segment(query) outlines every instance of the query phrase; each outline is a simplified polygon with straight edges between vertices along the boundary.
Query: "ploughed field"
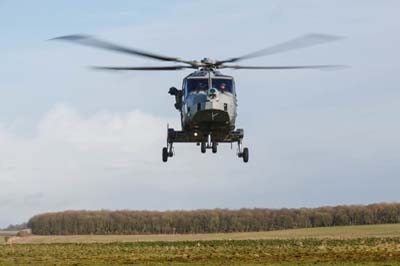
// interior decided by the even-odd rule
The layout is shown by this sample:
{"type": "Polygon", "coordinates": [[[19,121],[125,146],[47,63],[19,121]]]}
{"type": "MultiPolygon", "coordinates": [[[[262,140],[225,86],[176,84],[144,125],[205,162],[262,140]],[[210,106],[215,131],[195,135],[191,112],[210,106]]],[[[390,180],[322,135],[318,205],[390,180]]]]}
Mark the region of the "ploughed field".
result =
{"type": "MultiPolygon", "coordinates": [[[[400,265],[400,225],[358,226],[352,226],[329,228],[321,228],[238,234],[215,234],[221,240],[211,240],[211,235],[165,236],[147,236],[149,239],[132,239],[133,242],[117,242],[128,236],[101,236],[115,242],[102,243],[98,242],[86,243],[78,243],[91,241],[89,236],[81,236],[72,243],[72,237],[64,236],[70,243],[47,243],[32,244],[41,242],[36,240],[28,244],[18,244],[37,236],[12,239],[9,244],[0,245],[0,265],[396,265],[400,265]],[[182,237],[192,238],[186,240],[182,237]]],[[[56,236],[46,236],[48,241],[52,238],[57,242],[56,236]]]]}

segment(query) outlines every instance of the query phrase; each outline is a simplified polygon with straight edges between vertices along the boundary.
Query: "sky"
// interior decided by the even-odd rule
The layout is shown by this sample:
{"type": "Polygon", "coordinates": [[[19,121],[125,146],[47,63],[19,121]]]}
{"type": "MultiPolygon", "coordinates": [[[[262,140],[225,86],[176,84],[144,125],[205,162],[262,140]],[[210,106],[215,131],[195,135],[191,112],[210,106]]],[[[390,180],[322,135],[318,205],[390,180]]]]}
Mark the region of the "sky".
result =
{"type": "Polygon", "coordinates": [[[396,60],[400,43],[400,2],[387,0],[291,1],[287,0],[249,1],[222,0],[216,1],[49,1],[0,0],[0,227],[27,221],[32,216],[43,212],[82,209],[170,210],[212,208],[289,208],[399,201],[400,173],[400,126],[398,119],[400,112],[400,61],[396,60]],[[179,87],[188,70],[172,72],[131,72],[113,73],[90,70],[87,65],[166,65],[157,61],[47,40],[59,36],[78,33],[89,34],[124,45],[167,55],[199,60],[205,57],[223,59],[241,55],[309,33],[318,33],[343,36],[341,41],[242,62],[250,65],[344,64],[351,67],[335,71],[299,70],[283,71],[228,70],[223,73],[235,76],[239,102],[237,126],[245,131],[244,145],[250,148],[250,163],[244,164],[228,144],[219,146],[218,154],[200,154],[200,148],[194,145],[175,144],[175,156],[166,164],[161,162],[161,149],[165,145],[167,124],[179,129],[179,113],[173,108],[174,100],[167,93],[170,86],[179,87]]]}

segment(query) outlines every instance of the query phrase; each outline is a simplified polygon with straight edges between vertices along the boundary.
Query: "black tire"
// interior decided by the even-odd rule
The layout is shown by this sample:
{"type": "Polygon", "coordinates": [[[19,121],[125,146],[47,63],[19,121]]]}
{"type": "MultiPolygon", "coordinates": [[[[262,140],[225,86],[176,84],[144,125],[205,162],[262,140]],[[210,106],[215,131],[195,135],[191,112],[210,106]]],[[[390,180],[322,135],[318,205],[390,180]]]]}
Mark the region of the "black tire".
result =
{"type": "Polygon", "coordinates": [[[217,153],[217,145],[219,145],[215,142],[213,143],[212,144],[212,153],[217,153]]]}
{"type": "Polygon", "coordinates": [[[242,153],[243,160],[246,164],[247,163],[249,159],[249,151],[247,147],[243,149],[243,155],[242,153]]]}
{"type": "Polygon", "coordinates": [[[201,153],[206,153],[206,144],[207,143],[203,142],[201,144],[201,153]]]}
{"type": "Polygon", "coordinates": [[[165,146],[162,150],[162,160],[163,162],[167,162],[168,158],[169,153],[168,155],[168,150],[165,146]]]}

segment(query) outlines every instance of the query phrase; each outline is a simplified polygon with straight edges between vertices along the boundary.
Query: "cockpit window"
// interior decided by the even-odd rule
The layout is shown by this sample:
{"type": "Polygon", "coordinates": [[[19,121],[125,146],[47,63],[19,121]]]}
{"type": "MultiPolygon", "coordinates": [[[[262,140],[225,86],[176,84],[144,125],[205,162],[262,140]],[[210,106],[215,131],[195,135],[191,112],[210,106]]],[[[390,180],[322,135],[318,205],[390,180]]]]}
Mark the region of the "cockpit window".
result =
{"type": "Polygon", "coordinates": [[[187,92],[189,93],[194,92],[198,92],[202,91],[207,92],[208,90],[208,79],[187,79],[187,92]]]}
{"type": "Polygon", "coordinates": [[[228,92],[232,93],[233,88],[233,84],[232,80],[228,79],[212,79],[212,87],[215,88],[221,92],[228,92]]]}

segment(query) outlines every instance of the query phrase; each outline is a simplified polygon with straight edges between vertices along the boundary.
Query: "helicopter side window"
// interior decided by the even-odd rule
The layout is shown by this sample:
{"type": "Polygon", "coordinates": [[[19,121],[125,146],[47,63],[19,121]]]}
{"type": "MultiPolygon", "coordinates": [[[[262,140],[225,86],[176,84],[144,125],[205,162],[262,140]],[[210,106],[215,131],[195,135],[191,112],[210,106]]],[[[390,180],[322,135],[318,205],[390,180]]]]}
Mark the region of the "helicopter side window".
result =
{"type": "Polygon", "coordinates": [[[199,93],[200,92],[207,92],[208,88],[208,79],[187,79],[187,93],[189,94],[193,92],[199,93]]]}
{"type": "Polygon", "coordinates": [[[228,92],[232,93],[233,85],[233,84],[232,80],[228,79],[213,79],[212,82],[212,87],[215,88],[221,92],[228,92]]]}

